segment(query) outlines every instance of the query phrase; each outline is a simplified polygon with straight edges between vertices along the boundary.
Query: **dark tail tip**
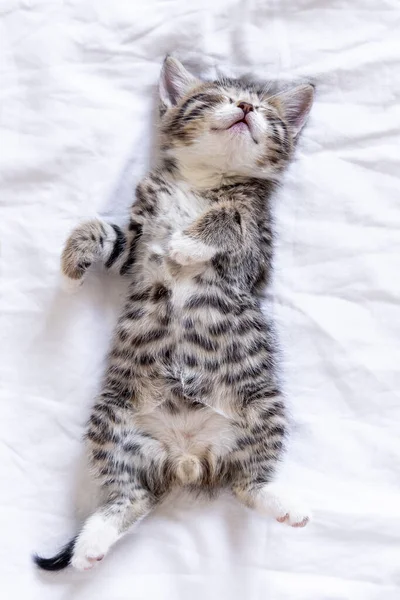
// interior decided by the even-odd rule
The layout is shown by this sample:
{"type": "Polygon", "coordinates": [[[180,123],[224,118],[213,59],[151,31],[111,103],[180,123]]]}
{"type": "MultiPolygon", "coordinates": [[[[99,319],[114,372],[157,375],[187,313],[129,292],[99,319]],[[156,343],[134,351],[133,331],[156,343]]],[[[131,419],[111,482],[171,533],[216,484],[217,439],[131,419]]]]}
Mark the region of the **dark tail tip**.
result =
{"type": "Polygon", "coordinates": [[[76,538],[73,538],[68,544],[64,546],[58,554],[51,558],[44,558],[39,556],[35,554],[33,558],[36,565],[40,568],[44,570],[51,571],[58,571],[63,569],[67,567],[71,562],[73,552],[76,541],[76,538]]]}

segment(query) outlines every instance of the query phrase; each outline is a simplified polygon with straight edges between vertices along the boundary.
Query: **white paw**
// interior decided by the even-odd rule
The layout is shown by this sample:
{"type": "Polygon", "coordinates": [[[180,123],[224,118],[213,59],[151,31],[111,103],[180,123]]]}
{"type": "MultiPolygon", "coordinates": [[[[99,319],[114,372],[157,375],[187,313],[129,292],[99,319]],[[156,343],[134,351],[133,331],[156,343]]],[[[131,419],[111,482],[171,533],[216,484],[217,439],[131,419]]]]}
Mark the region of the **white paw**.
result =
{"type": "Polygon", "coordinates": [[[307,525],[311,518],[311,512],[300,502],[296,500],[287,492],[283,492],[274,484],[268,484],[260,494],[259,503],[259,507],[273,517],[280,523],[286,524],[296,528],[303,527],[307,525]]]}
{"type": "Polygon", "coordinates": [[[70,294],[74,294],[81,286],[83,282],[83,277],[79,279],[73,279],[67,276],[63,273],[61,273],[61,288],[66,292],[70,294]]]}
{"type": "Polygon", "coordinates": [[[106,520],[101,515],[95,515],[89,518],[78,538],[74,550],[71,565],[79,571],[89,570],[101,561],[107,553],[111,547],[117,540],[119,536],[117,531],[114,525],[106,520]]]}
{"type": "Polygon", "coordinates": [[[92,569],[99,562],[104,558],[104,554],[98,553],[94,556],[88,554],[86,555],[82,554],[74,555],[71,561],[71,565],[79,571],[86,571],[92,569]]]}
{"type": "Polygon", "coordinates": [[[192,264],[197,262],[195,257],[191,253],[191,247],[193,244],[192,240],[183,234],[177,231],[172,237],[169,246],[169,257],[175,262],[179,264],[184,266],[192,264]]]}
{"type": "Polygon", "coordinates": [[[305,527],[310,520],[311,519],[311,515],[309,511],[296,508],[285,513],[275,519],[280,523],[284,523],[291,526],[296,528],[305,527]]]}
{"type": "Polygon", "coordinates": [[[169,257],[175,262],[181,265],[186,266],[210,260],[215,255],[215,249],[207,245],[200,241],[190,237],[181,232],[176,232],[171,238],[169,246],[169,257]]]}

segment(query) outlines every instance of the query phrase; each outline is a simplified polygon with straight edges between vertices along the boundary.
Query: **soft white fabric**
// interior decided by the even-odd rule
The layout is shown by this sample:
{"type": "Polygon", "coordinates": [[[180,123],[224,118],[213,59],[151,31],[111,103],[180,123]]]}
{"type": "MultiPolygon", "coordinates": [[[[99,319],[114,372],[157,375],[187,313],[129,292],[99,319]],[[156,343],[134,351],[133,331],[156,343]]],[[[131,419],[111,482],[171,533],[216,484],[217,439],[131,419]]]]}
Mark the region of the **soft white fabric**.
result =
{"type": "Polygon", "coordinates": [[[400,388],[400,138],[400,6],[398,0],[189,0],[2,0],[0,29],[1,385],[0,595],[6,600],[243,600],[398,600],[400,592],[399,392],[400,388]],[[284,351],[286,386],[296,424],[292,447],[280,480],[299,489],[314,511],[314,521],[304,530],[294,530],[257,516],[228,497],[211,502],[181,497],[169,502],[124,539],[95,571],[82,575],[69,570],[57,575],[40,574],[32,567],[30,555],[35,549],[49,555],[76,532],[74,512],[76,480],[84,424],[102,373],[104,359],[122,285],[109,275],[92,274],[73,298],[59,288],[59,255],[67,232],[81,220],[99,214],[123,223],[135,183],[150,165],[155,86],[162,58],[171,51],[199,73],[214,75],[218,64],[224,72],[314,79],[318,86],[317,98],[295,162],[276,201],[278,243],[274,288],[275,306],[284,351]]]}

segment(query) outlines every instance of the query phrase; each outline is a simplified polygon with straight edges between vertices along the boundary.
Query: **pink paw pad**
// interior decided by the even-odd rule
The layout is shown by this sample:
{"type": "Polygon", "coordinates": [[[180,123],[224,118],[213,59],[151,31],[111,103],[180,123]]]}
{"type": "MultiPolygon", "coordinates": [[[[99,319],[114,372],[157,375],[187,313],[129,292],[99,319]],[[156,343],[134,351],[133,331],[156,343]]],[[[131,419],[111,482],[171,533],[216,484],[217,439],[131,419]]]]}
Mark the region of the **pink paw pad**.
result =
{"type": "Polygon", "coordinates": [[[279,523],[283,523],[289,518],[289,514],[287,513],[285,513],[287,514],[282,517],[276,518],[276,519],[279,523]]]}
{"type": "Polygon", "coordinates": [[[98,555],[100,556],[91,557],[87,557],[88,562],[89,561],[90,565],[83,569],[86,571],[90,570],[94,565],[97,562],[99,562],[104,559],[104,555],[98,555]]]}
{"type": "Polygon", "coordinates": [[[309,521],[309,517],[305,517],[302,521],[295,523],[292,524],[292,527],[301,528],[301,527],[305,527],[309,521]]]}

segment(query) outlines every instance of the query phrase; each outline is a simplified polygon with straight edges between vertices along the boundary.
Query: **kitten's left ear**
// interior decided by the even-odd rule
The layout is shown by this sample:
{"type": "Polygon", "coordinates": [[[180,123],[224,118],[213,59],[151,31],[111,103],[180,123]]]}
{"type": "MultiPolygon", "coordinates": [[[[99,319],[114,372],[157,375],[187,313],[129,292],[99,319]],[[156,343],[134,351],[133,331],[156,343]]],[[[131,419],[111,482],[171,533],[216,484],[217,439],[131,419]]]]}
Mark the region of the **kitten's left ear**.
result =
{"type": "Polygon", "coordinates": [[[199,83],[199,80],[189,73],[181,63],[173,57],[167,56],[164,62],[161,73],[159,85],[160,100],[165,107],[168,108],[174,105],[188,92],[190,88],[199,83]]]}
{"type": "Polygon", "coordinates": [[[290,127],[294,138],[296,138],[305,124],[312,106],[314,98],[314,87],[309,84],[305,84],[297,87],[293,89],[278,95],[278,99],[282,102],[285,118],[285,119],[290,127]]]}

